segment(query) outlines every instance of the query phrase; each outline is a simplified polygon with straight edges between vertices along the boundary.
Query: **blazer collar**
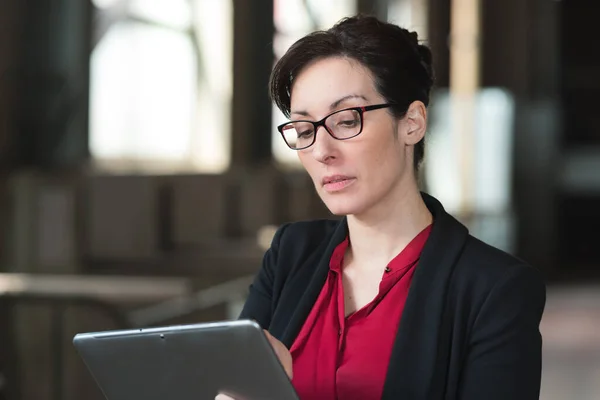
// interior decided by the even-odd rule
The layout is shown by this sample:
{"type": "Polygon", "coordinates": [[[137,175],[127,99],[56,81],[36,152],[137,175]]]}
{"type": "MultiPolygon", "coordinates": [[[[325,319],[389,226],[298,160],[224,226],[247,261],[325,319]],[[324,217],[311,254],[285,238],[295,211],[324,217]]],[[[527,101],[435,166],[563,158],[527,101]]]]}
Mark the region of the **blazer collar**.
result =
{"type": "Polygon", "coordinates": [[[444,360],[450,344],[444,342],[450,336],[446,334],[450,328],[448,321],[444,317],[444,308],[446,301],[449,281],[457,261],[468,239],[468,229],[446,212],[441,204],[433,197],[423,193],[423,197],[434,218],[434,222],[430,236],[424,248],[413,278],[398,330],[389,365],[382,399],[417,399],[442,398],[443,386],[445,369],[444,360]]]}
{"type": "Polygon", "coordinates": [[[326,243],[319,258],[310,257],[305,264],[312,263],[317,263],[316,269],[310,268],[300,268],[300,274],[312,274],[312,276],[300,277],[294,279],[305,279],[309,282],[308,286],[296,285],[298,289],[304,291],[297,293],[299,301],[283,333],[281,340],[289,349],[299,333],[302,327],[318,297],[326,280],[329,271],[330,259],[334,250],[348,235],[348,228],[345,216],[336,226],[332,234],[326,243]]]}

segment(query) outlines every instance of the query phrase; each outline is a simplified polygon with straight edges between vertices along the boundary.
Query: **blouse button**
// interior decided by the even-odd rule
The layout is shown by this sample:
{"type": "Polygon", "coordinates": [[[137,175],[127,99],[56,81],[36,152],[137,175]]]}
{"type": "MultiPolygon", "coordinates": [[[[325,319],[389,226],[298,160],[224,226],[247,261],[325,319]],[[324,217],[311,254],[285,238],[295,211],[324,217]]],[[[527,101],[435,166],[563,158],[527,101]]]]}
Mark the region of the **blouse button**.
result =
{"type": "Polygon", "coordinates": [[[391,272],[391,270],[389,266],[385,268],[385,272],[387,273],[391,272]]]}

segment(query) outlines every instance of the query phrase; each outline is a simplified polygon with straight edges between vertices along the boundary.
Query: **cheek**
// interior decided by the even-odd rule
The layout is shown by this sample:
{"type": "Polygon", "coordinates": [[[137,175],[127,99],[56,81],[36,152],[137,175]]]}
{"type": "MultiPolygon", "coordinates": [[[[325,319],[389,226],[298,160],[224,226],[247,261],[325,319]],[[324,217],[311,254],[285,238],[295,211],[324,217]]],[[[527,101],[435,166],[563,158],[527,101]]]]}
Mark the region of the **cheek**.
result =
{"type": "MultiPolygon", "coordinates": [[[[361,156],[362,160],[363,168],[368,174],[368,181],[374,186],[378,187],[383,186],[387,187],[391,182],[396,180],[397,176],[402,173],[403,158],[403,154],[398,142],[393,136],[389,135],[386,139],[378,141],[365,148],[361,156]]],[[[386,135],[389,132],[381,132],[386,135]]]]}
{"type": "Polygon", "coordinates": [[[363,152],[363,159],[373,165],[380,167],[375,170],[383,169],[388,170],[383,166],[388,166],[391,164],[399,162],[401,156],[400,145],[391,132],[383,131],[385,132],[379,132],[379,137],[375,140],[371,141],[365,148],[363,152]]]}
{"type": "Polygon", "coordinates": [[[315,179],[313,174],[315,166],[313,162],[311,162],[312,157],[307,153],[300,151],[298,153],[298,157],[300,162],[311,178],[311,179],[315,179]]]}

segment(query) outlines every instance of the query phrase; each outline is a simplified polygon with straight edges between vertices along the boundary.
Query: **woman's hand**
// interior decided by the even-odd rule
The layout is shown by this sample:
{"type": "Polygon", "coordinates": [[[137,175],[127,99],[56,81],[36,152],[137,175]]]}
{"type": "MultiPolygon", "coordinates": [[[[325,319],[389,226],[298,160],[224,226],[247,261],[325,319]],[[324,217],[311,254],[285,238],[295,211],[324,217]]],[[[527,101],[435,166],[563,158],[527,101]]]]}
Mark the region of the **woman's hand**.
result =
{"type": "Polygon", "coordinates": [[[263,330],[266,336],[274,350],[279,360],[291,381],[293,377],[293,367],[291,354],[285,345],[277,339],[270,334],[267,330],[263,330]]]}
{"type": "MultiPolygon", "coordinates": [[[[279,360],[288,376],[291,380],[293,376],[293,367],[291,354],[284,344],[270,334],[267,330],[263,330],[266,336],[274,350],[279,360]]],[[[229,396],[224,394],[218,394],[214,400],[236,400],[229,396]]]]}

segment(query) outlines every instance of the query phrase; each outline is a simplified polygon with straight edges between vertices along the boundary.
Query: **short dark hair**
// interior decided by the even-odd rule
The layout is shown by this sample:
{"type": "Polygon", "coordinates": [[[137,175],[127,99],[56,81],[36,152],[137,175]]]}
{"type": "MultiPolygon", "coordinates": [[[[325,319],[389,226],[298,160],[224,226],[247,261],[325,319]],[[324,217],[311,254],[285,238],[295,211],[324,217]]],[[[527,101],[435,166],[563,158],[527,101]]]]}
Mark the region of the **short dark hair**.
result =
{"type": "MultiPolygon", "coordinates": [[[[389,102],[395,104],[391,109],[394,116],[402,119],[413,101],[420,100],[428,107],[430,94],[434,81],[431,50],[419,42],[417,33],[383,21],[371,16],[358,15],[343,19],[326,31],[316,31],[300,39],[291,46],[285,54],[276,64],[271,74],[270,85],[271,98],[280,110],[289,118],[290,112],[291,90],[295,79],[303,68],[313,61],[319,59],[338,56],[356,60],[369,69],[374,77],[377,91],[389,102]]],[[[414,155],[414,167],[417,171],[424,156],[424,139],[415,146],[414,155]]]]}

